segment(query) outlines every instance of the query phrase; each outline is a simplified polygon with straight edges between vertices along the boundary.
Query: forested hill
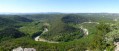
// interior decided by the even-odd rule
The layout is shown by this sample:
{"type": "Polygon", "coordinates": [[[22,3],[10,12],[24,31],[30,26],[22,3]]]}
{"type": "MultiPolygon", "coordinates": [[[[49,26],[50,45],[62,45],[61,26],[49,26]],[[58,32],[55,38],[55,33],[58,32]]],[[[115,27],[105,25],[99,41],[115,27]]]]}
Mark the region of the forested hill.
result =
{"type": "Polygon", "coordinates": [[[13,20],[8,19],[0,17],[0,25],[10,24],[15,23],[13,20]]]}
{"type": "Polygon", "coordinates": [[[64,16],[62,19],[62,21],[65,23],[78,23],[89,22],[89,18],[87,16],[87,18],[82,16],[73,14],[71,14],[64,16]]]}

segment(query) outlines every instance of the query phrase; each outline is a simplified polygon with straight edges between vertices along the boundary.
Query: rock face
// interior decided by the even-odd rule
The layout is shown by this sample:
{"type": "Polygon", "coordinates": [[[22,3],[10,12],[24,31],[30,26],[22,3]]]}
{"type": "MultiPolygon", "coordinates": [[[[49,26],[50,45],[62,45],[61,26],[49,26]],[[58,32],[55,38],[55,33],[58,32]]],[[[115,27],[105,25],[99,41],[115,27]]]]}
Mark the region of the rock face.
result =
{"type": "Polygon", "coordinates": [[[32,48],[24,48],[24,51],[36,51],[36,49],[32,48]]]}
{"type": "Polygon", "coordinates": [[[23,48],[21,47],[19,47],[12,50],[13,51],[23,51],[23,48]]]}
{"type": "Polygon", "coordinates": [[[13,51],[36,51],[36,49],[32,48],[25,48],[19,47],[12,50],[13,51]]]}
{"type": "Polygon", "coordinates": [[[119,42],[114,42],[114,46],[115,44],[116,46],[114,50],[115,51],[119,51],[119,42]]]}

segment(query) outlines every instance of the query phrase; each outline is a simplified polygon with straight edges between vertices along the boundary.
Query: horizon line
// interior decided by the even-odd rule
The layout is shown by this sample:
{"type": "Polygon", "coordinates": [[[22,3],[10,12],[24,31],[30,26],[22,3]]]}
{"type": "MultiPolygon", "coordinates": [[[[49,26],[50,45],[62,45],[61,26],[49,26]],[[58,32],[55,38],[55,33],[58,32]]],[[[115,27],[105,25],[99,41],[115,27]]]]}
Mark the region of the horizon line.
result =
{"type": "Polygon", "coordinates": [[[0,14],[48,14],[52,13],[50,14],[61,13],[65,13],[63,14],[67,13],[65,14],[71,14],[84,13],[119,13],[119,12],[23,12],[25,13],[21,12],[0,12],[0,14]]]}

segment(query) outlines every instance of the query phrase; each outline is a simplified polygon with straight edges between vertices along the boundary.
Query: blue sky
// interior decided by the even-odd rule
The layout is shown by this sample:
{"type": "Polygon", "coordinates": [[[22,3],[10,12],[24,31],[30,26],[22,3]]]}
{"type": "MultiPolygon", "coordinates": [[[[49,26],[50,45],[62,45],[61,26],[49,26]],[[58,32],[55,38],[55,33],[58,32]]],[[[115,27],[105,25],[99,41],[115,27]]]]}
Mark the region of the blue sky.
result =
{"type": "Polygon", "coordinates": [[[33,13],[48,12],[56,12],[71,13],[88,13],[86,12],[90,13],[94,13],[96,12],[96,13],[100,12],[113,13],[119,13],[119,0],[0,0],[0,12],[4,13],[3,12],[18,13],[33,13]]]}

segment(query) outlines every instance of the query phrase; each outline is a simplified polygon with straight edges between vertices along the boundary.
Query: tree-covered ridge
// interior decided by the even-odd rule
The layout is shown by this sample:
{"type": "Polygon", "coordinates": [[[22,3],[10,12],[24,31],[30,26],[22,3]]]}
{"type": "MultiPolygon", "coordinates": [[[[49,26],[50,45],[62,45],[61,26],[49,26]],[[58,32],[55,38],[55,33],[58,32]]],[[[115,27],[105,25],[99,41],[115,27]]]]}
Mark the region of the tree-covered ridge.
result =
{"type": "Polygon", "coordinates": [[[14,15],[14,16],[10,18],[10,19],[20,22],[31,22],[34,21],[27,18],[16,15],[14,15]]]}
{"type": "Polygon", "coordinates": [[[77,15],[73,14],[70,14],[65,16],[62,18],[62,21],[65,23],[79,23],[88,22],[89,20],[90,19],[77,15]]]}
{"type": "Polygon", "coordinates": [[[5,25],[11,24],[15,23],[15,21],[4,18],[0,17],[0,26],[5,25]]]}
{"type": "Polygon", "coordinates": [[[6,39],[6,40],[10,38],[19,38],[25,36],[25,34],[21,32],[14,28],[7,28],[1,31],[0,32],[0,40],[2,40],[6,39]]]}

